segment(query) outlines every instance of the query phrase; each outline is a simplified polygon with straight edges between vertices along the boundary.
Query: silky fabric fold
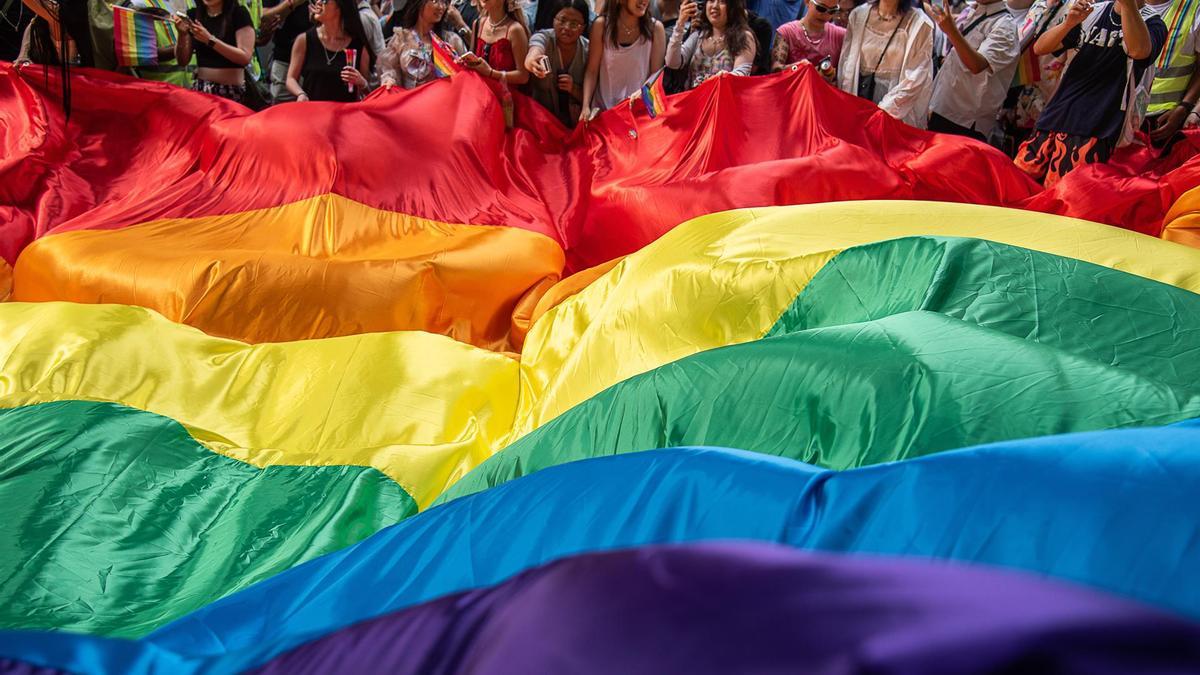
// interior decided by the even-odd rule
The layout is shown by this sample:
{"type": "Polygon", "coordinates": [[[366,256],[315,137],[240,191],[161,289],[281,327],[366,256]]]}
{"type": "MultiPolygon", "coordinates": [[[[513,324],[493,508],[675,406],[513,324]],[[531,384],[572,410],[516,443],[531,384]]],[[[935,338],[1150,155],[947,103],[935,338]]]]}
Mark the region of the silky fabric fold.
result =
{"type": "Polygon", "coordinates": [[[38,240],[19,258],[13,300],[24,302],[61,300],[90,303],[115,303],[143,306],[212,335],[254,343],[287,341],[396,330],[423,330],[496,351],[519,351],[534,305],[557,280],[564,263],[562,251],[552,239],[521,229],[446,224],[380,211],[335,195],[325,195],[274,208],[228,215],[158,221],[111,231],[73,231],[38,240]]]}
{"type": "Polygon", "coordinates": [[[782,455],[835,470],[913,457],[972,444],[1053,433],[1171,422],[1200,416],[1200,362],[1191,357],[1200,347],[1200,295],[1095,265],[979,240],[912,237],[847,249],[824,265],[762,340],[700,352],[615,384],[498,451],[439,497],[439,502],[488,488],[545,467],[594,456],[680,445],[715,445],[782,455]]]}
{"type": "Polygon", "coordinates": [[[443,222],[519,227],[552,237],[566,252],[567,274],[634,252],[689,218],[734,208],[866,199],[923,199],[1006,206],[1029,206],[1158,234],[1169,202],[1200,181],[1200,165],[1191,143],[1180,144],[1172,157],[1129,156],[1125,170],[1143,178],[1118,195],[1094,174],[1081,174],[1070,190],[1041,199],[1037,187],[1000,152],[974,140],[913,129],[887,116],[872,104],[830,87],[808,66],[767,77],[714,78],[690,92],[671,97],[669,113],[650,119],[640,107],[618,106],[571,135],[545,110],[516,93],[517,127],[506,133],[501,104],[485,80],[467,72],[412,90],[381,92],[358,104],[279,105],[255,114],[228,101],[100,71],[75,71],[72,82],[74,116],[67,123],[56,99],[58,73],[43,77],[0,68],[0,112],[14,121],[13,130],[1,138],[10,160],[0,165],[0,201],[7,215],[0,255],[10,263],[37,236],[80,229],[113,229],[152,221],[241,213],[334,193],[381,210],[443,222]]]}
{"type": "Polygon", "coordinates": [[[536,568],[500,585],[448,597],[338,631],[277,658],[252,673],[259,675],[379,671],[398,673],[722,673],[739,672],[882,673],[995,673],[1036,668],[1037,672],[1142,673],[1182,673],[1200,663],[1200,625],[1101,594],[987,568],[880,558],[816,555],[752,543],[643,548],[577,556],[536,568]]]}
{"type": "MultiPolygon", "coordinates": [[[[1033,340],[1002,343],[1023,364],[1073,363],[1074,372],[1092,372],[1109,386],[1117,386],[1114,355],[1138,354],[1148,373],[1169,371],[1175,361],[1188,358],[1186,331],[1142,336],[1117,320],[1102,321],[1105,304],[1181,303],[1151,278],[1189,288],[1200,286],[1200,251],[1104,226],[1009,210],[958,205],[936,205],[947,218],[931,226],[925,204],[883,203],[822,205],[736,212],[698,219],[678,228],[548,309],[533,324],[519,362],[439,336],[409,331],[253,346],[212,338],[137,308],[46,303],[0,304],[0,353],[6,357],[5,380],[0,380],[0,407],[72,399],[114,401],[176,419],[208,448],[255,465],[300,464],[373,466],[394,479],[423,507],[492,454],[615,384],[683,358],[720,347],[754,341],[766,335],[820,269],[856,243],[915,233],[981,234],[1126,270],[1149,279],[1101,270],[1063,258],[977,245],[972,255],[945,258],[937,246],[905,249],[906,263],[934,277],[884,285],[880,300],[896,297],[897,304],[830,322],[848,324],[928,307],[902,304],[906,294],[930,293],[930,279],[945,276],[939,293],[978,293],[982,271],[1013,276],[963,318],[988,326],[1014,321],[1014,336],[1033,340]],[[1089,314],[1095,333],[1077,332],[1063,354],[1040,353],[1036,341],[1055,335],[1028,333],[1050,311],[1038,303],[1005,299],[1025,293],[1030,283],[1065,289],[1089,302],[1063,310],[1089,314]],[[959,274],[954,264],[976,270],[959,274]]],[[[1045,383],[1045,396],[1061,391],[1073,404],[1058,417],[1030,417],[1028,423],[965,427],[962,436],[946,436],[939,448],[1037,433],[1169,421],[1190,410],[1186,387],[1171,395],[1140,371],[1126,374],[1125,392],[1137,400],[1136,413],[1117,414],[1102,403],[1090,408],[1076,389],[1045,383]]],[[[895,255],[891,244],[861,253],[862,265],[844,267],[868,283],[895,255]]],[[[982,379],[951,381],[929,397],[964,395],[980,388],[982,379]]],[[[926,321],[905,329],[915,337],[940,328],[926,321]]],[[[911,346],[884,357],[897,364],[914,355],[911,346]]],[[[987,328],[965,342],[998,344],[987,328]]],[[[839,304],[857,291],[840,290],[829,300],[839,304]]],[[[880,435],[880,447],[897,447],[894,436],[880,435]]],[[[862,383],[861,377],[848,370],[839,376],[862,383]]]]}
{"type": "Polygon", "coordinates": [[[374,469],[349,466],[256,468],[210,451],[196,442],[175,421],[108,403],[65,401],[0,411],[0,511],[5,535],[0,564],[0,627],[65,631],[129,637],[141,636],[195,609],[319,555],[345,547],[416,512],[416,504],[397,484],[374,469]]]}
{"type": "Polygon", "coordinates": [[[1200,290],[1200,256],[1196,250],[1114,228],[1080,221],[999,208],[916,202],[851,202],[726,212],[689,221],[636,254],[624,258],[612,271],[546,312],[529,331],[521,356],[522,392],[513,440],[540,426],[613,384],[700,351],[757,339],[767,331],[819,270],[840,252],[857,245],[914,235],[973,237],[1098,264],[1195,291],[1200,290]]]}
{"type": "Polygon", "coordinates": [[[338,629],[449,594],[499,583],[525,570],[569,555],[649,544],[735,539],[785,543],[796,548],[939,558],[1019,569],[1073,581],[1193,617],[1200,617],[1200,586],[1192,560],[1200,553],[1194,493],[1200,488],[1200,464],[1194,451],[1200,428],[1196,421],[1169,427],[1095,432],[1022,440],[961,450],[908,461],[835,472],[761,454],[712,449],[659,450],[586,460],[553,467],[422,513],[350,547],[293,568],[203,608],[135,642],[50,633],[0,633],[0,655],[80,672],[226,672],[254,666],[338,629]]]}
{"type": "Polygon", "coordinates": [[[77,305],[65,303],[0,303],[0,358],[5,363],[0,381],[0,409],[59,400],[89,400],[119,403],[174,419],[185,426],[196,439],[217,452],[260,467],[275,465],[370,465],[395,480],[419,503],[426,504],[448,485],[491,453],[490,447],[511,429],[516,406],[518,365],[513,359],[436,335],[419,332],[376,333],[321,340],[255,345],[213,338],[142,309],[113,305],[77,305]]]}

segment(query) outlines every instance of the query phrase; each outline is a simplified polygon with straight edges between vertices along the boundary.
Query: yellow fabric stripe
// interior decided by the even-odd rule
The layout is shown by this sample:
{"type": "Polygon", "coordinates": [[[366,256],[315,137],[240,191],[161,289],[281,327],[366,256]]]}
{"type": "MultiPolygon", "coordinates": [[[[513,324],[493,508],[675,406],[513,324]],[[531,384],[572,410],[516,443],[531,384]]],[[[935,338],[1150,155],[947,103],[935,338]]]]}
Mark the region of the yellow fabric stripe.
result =
{"type": "Polygon", "coordinates": [[[612,384],[695,352],[760,338],[824,263],[846,247],[903,236],[923,234],[983,238],[1097,263],[1196,291],[1200,290],[1200,251],[1103,225],[1021,211],[947,203],[851,202],[743,211],[705,216],[680,226],[546,312],[531,329],[520,362],[437,335],[397,332],[254,346],[210,337],[139,308],[112,305],[0,304],[0,408],[67,398],[113,401],[176,418],[212,449],[254,464],[357,464],[374,466],[396,479],[424,507],[460,476],[496,450],[612,384]]]}
{"type": "Polygon", "coordinates": [[[85,305],[65,303],[4,303],[0,309],[0,407],[7,408],[53,400],[80,399],[117,402],[173,418],[185,425],[198,440],[219,452],[261,467],[269,465],[341,464],[374,466],[398,481],[414,498],[428,504],[444,485],[457,479],[454,466],[475,466],[511,428],[519,365],[511,358],[441,336],[416,331],[371,334],[298,342],[252,345],[211,337],[144,309],[118,305],[85,305]]]}
{"type": "Polygon", "coordinates": [[[824,263],[844,248],[903,236],[930,235],[980,238],[1091,262],[1200,292],[1200,251],[1122,229],[1080,220],[995,207],[915,201],[860,201],[731,211],[700,217],[672,230],[650,246],[630,256],[606,276],[546,313],[532,326],[522,353],[522,397],[513,441],[612,384],[699,351],[760,338],[824,263]]]}

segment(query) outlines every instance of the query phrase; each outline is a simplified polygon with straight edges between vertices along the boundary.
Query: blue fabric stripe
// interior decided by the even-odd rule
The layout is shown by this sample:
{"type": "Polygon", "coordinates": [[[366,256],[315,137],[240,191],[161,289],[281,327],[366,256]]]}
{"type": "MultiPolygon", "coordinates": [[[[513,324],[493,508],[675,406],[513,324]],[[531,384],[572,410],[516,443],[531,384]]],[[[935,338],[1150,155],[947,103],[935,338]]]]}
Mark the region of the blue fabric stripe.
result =
{"type": "Polygon", "coordinates": [[[681,448],[605,457],[557,466],[427,511],[344,550],[313,560],[204,608],[136,642],[58,634],[0,633],[0,655],[80,672],[228,672],[260,664],[293,647],[347,625],[461,590],[494,584],[531,567],[576,553],[649,544],[724,539],[772,541],[808,549],[942,558],[1028,570],[1092,586],[1200,618],[1200,524],[1200,420],[1167,427],[1093,432],[1002,443],[841,472],[825,471],[790,460],[733,450],[681,448]]]}

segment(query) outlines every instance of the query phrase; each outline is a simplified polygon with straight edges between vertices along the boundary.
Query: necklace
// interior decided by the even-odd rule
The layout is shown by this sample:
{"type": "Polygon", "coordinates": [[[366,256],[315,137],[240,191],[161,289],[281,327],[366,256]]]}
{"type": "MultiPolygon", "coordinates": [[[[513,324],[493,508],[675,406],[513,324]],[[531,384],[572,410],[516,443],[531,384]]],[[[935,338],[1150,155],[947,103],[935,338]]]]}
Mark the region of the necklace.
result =
{"type": "Polygon", "coordinates": [[[724,47],[725,38],[724,34],[718,35],[713,33],[706,38],[704,48],[702,48],[702,52],[709,56],[712,56],[720,52],[724,47]]]}
{"type": "Polygon", "coordinates": [[[815,40],[809,35],[807,28],[802,25],[802,31],[805,38],[808,43],[814,46],[819,46],[823,40],[824,34],[824,29],[818,36],[815,40]]]}
{"type": "MultiPolygon", "coordinates": [[[[338,55],[342,53],[342,50],[336,48],[332,53],[325,47],[325,41],[319,33],[318,35],[318,41],[320,42],[324,55],[327,66],[332,66],[333,62],[337,59],[338,55]]],[[[332,42],[337,43],[348,38],[348,37],[331,38],[326,34],[324,39],[328,39],[332,42]]]]}
{"type": "Polygon", "coordinates": [[[890,15],[885,15],[882,10],[877,7],[876,12],[881,21],[885,22],[889,22],[896,19],[898,15],[894,14],[890,15]]]}
{"type": "Polygon", "coordinates": [[[511,17],[505,16],[500,22],[493,22],[490,16],[486,17],[488,33],[494,37],[496,31],[506,25],[511,17]]]}

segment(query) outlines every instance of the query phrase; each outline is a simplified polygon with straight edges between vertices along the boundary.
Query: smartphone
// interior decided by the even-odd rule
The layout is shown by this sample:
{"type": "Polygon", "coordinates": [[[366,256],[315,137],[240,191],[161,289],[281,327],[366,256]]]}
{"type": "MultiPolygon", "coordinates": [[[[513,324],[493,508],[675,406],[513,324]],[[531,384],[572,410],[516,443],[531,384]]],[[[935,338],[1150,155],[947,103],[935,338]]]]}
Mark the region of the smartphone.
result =
{"type": "Polygon", "coordinates": [[[550,62],[547,54],[540,57],[539,63],[541,67],[544,71],[549,72],[550,70],[550,62]]]}

